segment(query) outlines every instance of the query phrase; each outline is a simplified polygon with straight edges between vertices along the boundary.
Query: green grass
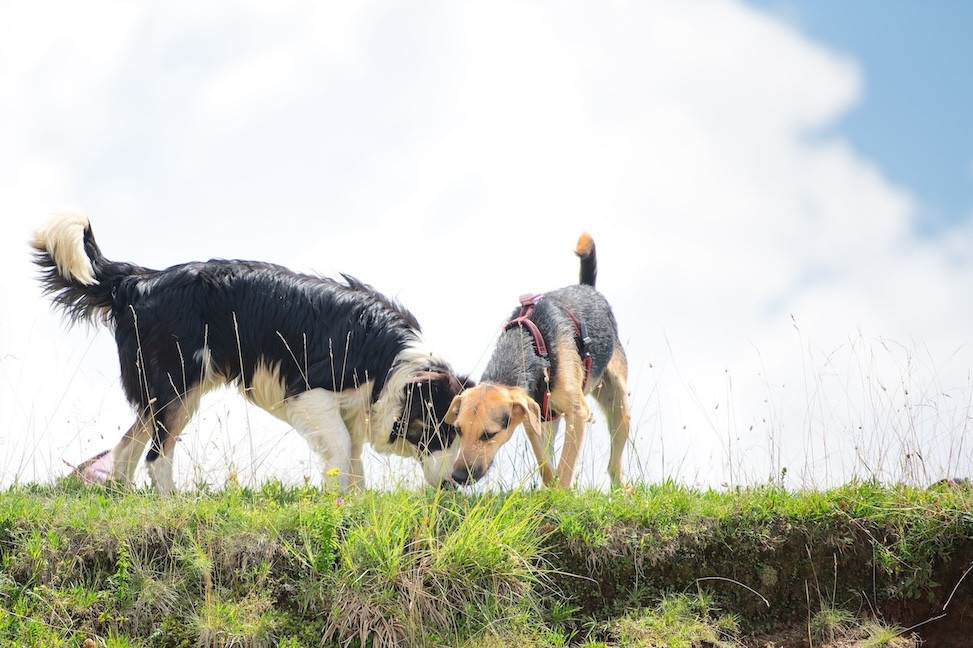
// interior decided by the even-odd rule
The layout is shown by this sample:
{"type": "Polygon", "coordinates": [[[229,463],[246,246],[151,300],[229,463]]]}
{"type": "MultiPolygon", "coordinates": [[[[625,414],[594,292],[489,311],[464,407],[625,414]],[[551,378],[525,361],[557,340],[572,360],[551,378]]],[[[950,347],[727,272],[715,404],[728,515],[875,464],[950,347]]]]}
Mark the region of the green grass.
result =
{"type": "MultiPolygon", "coordinates": [[[[477,495],[432,490],[369,492],[339,497],[332,491],[268,484],[256,490],[231,486],[219,491],[181,492],[172,497],[64,482],[53,485],[21,485],[0,493],[0,646],[80,646],[87,638],[102,646],[362,646],[715,646],[766,645],[777,634],[809,638],[813,645],[912,646],[911,632],[877,620],[890,602],[941,608],[973,558],[973,492],[966,487],[906,488],[864,483],[826,491],[789,492],[772,486],[724,491],[696,490],[673,483],[637,486],[627,492],[563,491],[506,492],[477,495]]],[[[969,602],[968,588],[957,595],[954,610],[969,602]]]]}

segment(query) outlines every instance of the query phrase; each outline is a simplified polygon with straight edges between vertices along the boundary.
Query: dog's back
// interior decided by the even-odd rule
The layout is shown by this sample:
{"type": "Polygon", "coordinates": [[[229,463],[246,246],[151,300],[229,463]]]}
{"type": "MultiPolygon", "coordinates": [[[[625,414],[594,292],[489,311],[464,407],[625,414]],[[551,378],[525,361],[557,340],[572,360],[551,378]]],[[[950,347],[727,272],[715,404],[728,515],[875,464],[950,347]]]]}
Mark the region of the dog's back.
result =
{"type": "MultiPolygon", "coordinates": [[[[590,341],[587,348],[592,360],[590,381],[595,383],[600,379],[614,354],[618,351],[624,358],[624,351],[619,338],[618,326],[609,302],[595,287],[597,276],[597,264],[596,249],[593,238],[586,232],[580,235],[574,252],[579,258],[579,283],[544,293],[532,307],[529,317],[537,326],[543,339],[554,340],[565,332],[573,332],[582,325],[590,341]]],[[[500,371],[503,366],[511,364],[509,357],[492,358],[485,375],[500,371]]],[[[552,374],[556,374],[558,369],[558,359],[555,353],[549,359],[552,374]]],[[[521,310],[517,308],[511,315],[511,320],[517,317],[521,310]]],[[[504,349],[498,349],[503,355],[504,349]]]]}
{"type": "Polygon", "coordinates": [[[248,386],[260,364],[275,365],[285,383],[285,398],[318,386],[336,392],[373,382],[374,393],[381,391],[387,373],[401,349],[416,337],[417,327],[409,312],[391,308],[373,298],[374,291],[359,282],[349,283],[295,273],[283,267],[262,262],[213,260],[176,266],[159,273],[134,275],[120,281],[111,309],[120,353],[133,354],[138,346],[170,352],[173,357],[157,359],[169,370],[181,368],[190,375],[203,370],[226,381],[239,381],[248,386]],[[198,358],[185,358],[185,349],[199,350],[208,349],[207,366],[198,358]],[[152,323],[151,328],[139,326],[139,320],[152,323]],[[184,352],[179,355],[175,339],[184,352]]]}
{"type": "Polygon", "coordinates": [[[345,282],[296,273],[282,266],[261,262],[219,259],[181,264],[160,271],[105,259],[95,241],[90,224],[82,214],[59,218],[49,227],[34,234],[35,262],[44,270],[41,280],[45,290],[72,321],[105,321],[114,331],[121,362],[123,386],[132,405],[147,407],[145,392],[166,393],[175,380],[178,394],[187,392],[203,378],[249,385],[259,365],[276,365],[285,383],[285,398],[317,386],[333,391],[358,387],[372,380],[374,394],[380,391],[397,354],[415,338],[420,328],[411,313],[362,282],[346,276],[345,282]],[[144,385],[152,375],[167,384],[144,385]]]}
{"type": "MultiPolygon", "coordinates": [[[[590,341],[588,347],[592,360],[590,382],[597,382],[603,374],[616,350],[623,353],[618,331],[618,326],[610,305],[606,298],[592,286],[584,284],[577,284],[546,292],[532,310],[531,318],[546,339],[554,340],[565,331],[575,334],[576,326],[570,315],[571,313],[583,327],[590,341]]],[[[558,359],[556,355],[551,355],[552,373],[556,373],[558,359]]]]}

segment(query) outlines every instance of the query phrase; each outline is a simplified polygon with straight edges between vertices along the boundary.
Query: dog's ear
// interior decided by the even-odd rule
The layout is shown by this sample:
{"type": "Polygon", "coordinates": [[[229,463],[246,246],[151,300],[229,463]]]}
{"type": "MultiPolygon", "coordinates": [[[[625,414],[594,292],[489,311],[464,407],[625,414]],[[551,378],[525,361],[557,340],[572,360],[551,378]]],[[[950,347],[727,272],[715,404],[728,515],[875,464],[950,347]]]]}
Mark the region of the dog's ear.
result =
{"type": "Polygon", "coordinates": [[[540,412],[540,407],[534,400],[520,390],[518,390],[513,403],[513,413],[516,419],[523,422],[526,428],[528,435],[537,435],[539,438],[541,433],[540,412]]]}
{"type": "Polygon", "coordinates": [[[458,388],[456,393],[460,393],[462,391],[466,389],[470,389],[476,386],[476,381],[472,377],[462,374],[453,377],[456,383],[458,388]]]}
{"type": "Polygon", "coordinates": [[[458,394],[453,398],[449,408],[444,418],[444,423],[450,425],[454,425],[460,412],[463,398],[462,394],[458,394]]]}
{"type": "Polygon", "coordinates": [[[449,371],[421,370],[411,375],[406,383],[410,384],[423,383],[442,383],[446,386],[450,393],[454,395],[458,394],[465,389],[475,386],[475,381],[471,378],[465,375],[457,375],[449,371]]]}
{"type": "Polygon", "coordinates": [[[515,399],[512,408],[515,419],[522,423],[533,451],[537,460],[542,481],[547,487],[555,482],[555,477],[552,465],[548,464],[547,450],[545,440],[541,431],[540,412],[540,407],[534,400],[521,391],[515,399]]]}
{"type": "Polygon", "coordinates": [[[476,385],[475,381],[467,376],[450,373],[448,374],[443,374],[445,381],[444,381],[447,393],[452,396],[456,396],[466,389],[472,388],[476,385]]]}
{"type": "Polygon", "coordinates": [[[441,372],[426,370],[418,371],[410,376],[407,383],[410,384],[426,382],[430,383],[440,381],[447,377],[447,375],[441,372]]]}

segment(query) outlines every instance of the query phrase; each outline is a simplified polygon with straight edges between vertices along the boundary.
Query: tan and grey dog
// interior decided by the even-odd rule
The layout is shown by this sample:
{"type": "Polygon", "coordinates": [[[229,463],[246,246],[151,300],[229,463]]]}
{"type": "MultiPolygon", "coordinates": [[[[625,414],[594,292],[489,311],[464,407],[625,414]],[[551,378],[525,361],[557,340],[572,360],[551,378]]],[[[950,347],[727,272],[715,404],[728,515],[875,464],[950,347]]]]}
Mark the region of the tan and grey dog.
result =
{"type": "Polygon", "coordinates": [[[536,458],[544,485],[571,486],[589,414],[586,394],[593,394],[607,418],[612,443],[608,471],[613,486],[622,485],[621,456],[629,434],[630,416],[627,391],[627,360],[619,338],[617,323],[606,299],[594,287],[597,271],[594,241],[586,232],[580,238],[575,252],[580,258],[580,283],[539,295],[521,298],[521,305],[507,322],[478,385],[454,397],[444,422],[455,426],[459,437],[459,451],[451,477],[459,486],[479,480],[489,469],[499,448],[510,439],[517,426],[523,424],[536,458]],[[554,441],[561,414],[565,420],[565,438],[559,463],[555,464],[554,441]]]}

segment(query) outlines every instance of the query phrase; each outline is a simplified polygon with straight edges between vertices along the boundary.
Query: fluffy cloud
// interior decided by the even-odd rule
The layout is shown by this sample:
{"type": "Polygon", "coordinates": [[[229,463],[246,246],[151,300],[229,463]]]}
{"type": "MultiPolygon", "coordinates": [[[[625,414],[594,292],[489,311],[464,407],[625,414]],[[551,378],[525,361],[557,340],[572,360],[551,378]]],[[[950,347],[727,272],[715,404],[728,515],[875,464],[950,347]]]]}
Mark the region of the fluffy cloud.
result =
{"type": "MultiPolygon", "coordinates": [[[[863,476],[924,481],[969,469],[969,451],[961,444],[968,414],[970,310],[954,296],[966,294],[971,275],[962,255],[970,236],[960,230],[934,240],[916,240],[913,198],[826,129],[862,97],[862,69],[778,22],[734,2],[658,1],[565,6],[561,3],[362,5],[335,13],[310,3],[120,5],[106,2],[96,14],[39,29],[44,14],[33,3],[14,4],[0,23],[21,39],[0,39],[4,59],[19,62],[0,71],[3,124],[18,135],[0,163],[17,180],[0,188],[0,208],[17,216],[2,248],[8,278],[2,289],[3,369],[11,389],[0,392],[0,437],[13,446],[3,473],[45,477],[63,456],[78,459],[111,443],[130,418],[117,386],[110,335],[62,331],[32,284],[24,243],[29,223],[60,202],[81,202],[89,211],[106,255],[152,266],[211,256],[254,257],[325,272],[348,271],[401,298],[419,316],[432,342],[474,375],[484,367],[498,325],[521,293],[553,288],[576,279],[573,240],[587,228],[600,246],[600,287],[613,302],[630,358],[635,422],[628,472],[647,480],[673,478],[714,485],[767,479],[788,470],[788,485],[823,485],[863,476]]],[[[278,443],[301,443],[257,411],[213,399],[190,434],[180,464],[184,478],[211,478],[228,461],[281,474],[278,443]],[[252,452],[248,436],[270,440],[252,452]]],[[[581,476],[587,483],[604,484],[605,434],[599,423],[590,433],[581,476]]],[[[526,445],[514,443],[493,478],[514,484],[531,469],[526,445]]]]}

